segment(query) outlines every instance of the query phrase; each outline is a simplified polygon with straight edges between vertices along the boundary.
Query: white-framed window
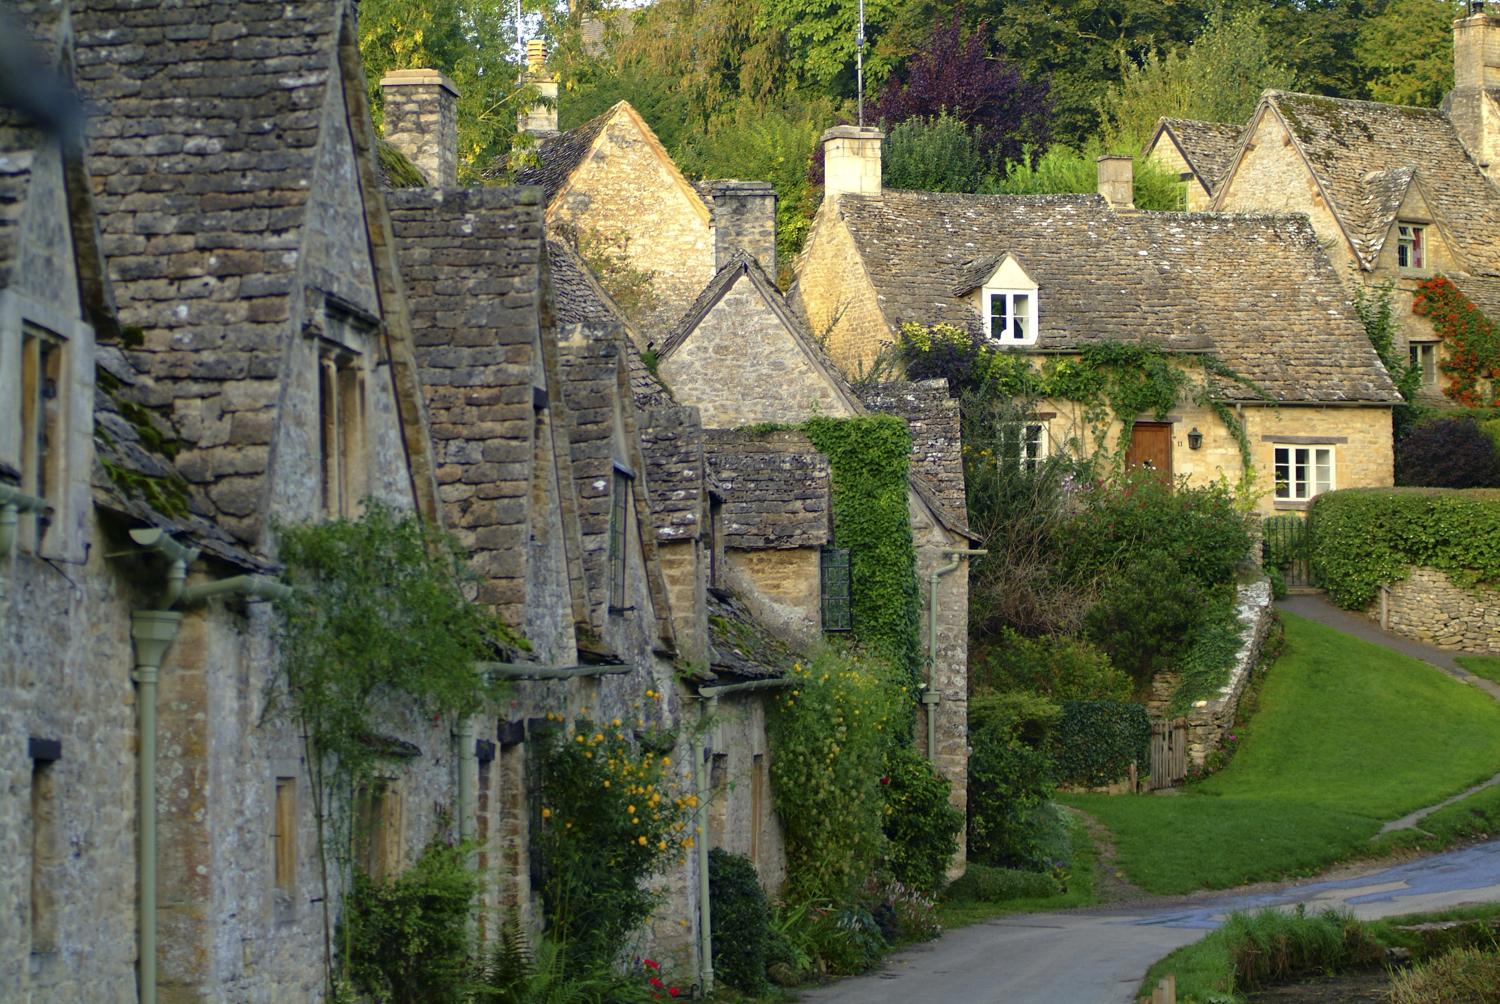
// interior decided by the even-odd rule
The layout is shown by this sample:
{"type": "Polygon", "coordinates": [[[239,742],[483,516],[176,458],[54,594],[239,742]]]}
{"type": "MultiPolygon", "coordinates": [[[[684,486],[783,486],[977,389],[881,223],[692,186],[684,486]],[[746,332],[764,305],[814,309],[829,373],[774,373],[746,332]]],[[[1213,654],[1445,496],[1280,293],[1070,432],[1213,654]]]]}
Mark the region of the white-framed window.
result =
{"type": "Polygon", "coordinates": [[[1307,501],[1335,487],[1335,452],[1333,446],[1312,446],[1274,445],[1275,500],[1280,501],[1307,501]]]}
{"type": "Polygon", "coordinates": [[[1046,424],[1041,422],[1012,422],[1003,424],[999,429],[1000,463],[1013,463],[1028,471],[1035,471],[1045,460],[1049,454],[1049,438],[1046,424]]]}
{"type": "Polygon", "coordinates": [[[1435,386],[1437,382],[1437,342],[1410,342],[1409,347],[1409,355],[1411,366],[1421,372],[1421,385],[1426,386],[1435,386]]]}
{"type": "Polygon", "coordinates": [[[987,332],[990,338],[1003,344],[1020,345],[1034,344],[1037,340],[1038,308],[1038,298],[1036,289],[1026,290],[984,290],[984,301],[987,332]]]}
{"type": "Polygon", "coordinates": [[[1407,223],[1398,223],[1397,228],[1398,232],[1397,251],[1398,267],[1409,269],[1422,269],[1426,267],[1425,226],[1407,223]]]}

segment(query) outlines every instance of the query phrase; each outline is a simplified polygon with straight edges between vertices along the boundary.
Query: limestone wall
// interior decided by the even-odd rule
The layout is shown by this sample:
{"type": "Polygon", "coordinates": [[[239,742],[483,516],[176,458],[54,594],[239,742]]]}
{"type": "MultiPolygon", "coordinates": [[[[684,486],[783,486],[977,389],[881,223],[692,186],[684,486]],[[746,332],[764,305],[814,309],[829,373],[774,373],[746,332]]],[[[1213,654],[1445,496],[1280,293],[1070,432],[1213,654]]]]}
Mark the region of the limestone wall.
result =
{"type": "Polygon", "coordinates": [[[744,601],[758,619],[804,645],[817,643],[821,635],[820,598],[820,550],[816,547],[752,550],[726,549],[725,556],[728,584],[744,601]]]}
{"type": "Polygon", "coordinates": [[[762,886],[774,897],[786,877],[785,849],[780,824],[774,809],[770,780],[771,756],[765,735],[764,700],[776,698],[774,691],[769,695],[746,695],[718,700],[709,745],[711,754],[713,795],[709,808],[709,830],[713,846],[747,857],[755,864],[762,886]]]}
{"type": "Polygon", "coordinates": [[[1201,767],[1212,752],[1222,746],[1225,735],[1232,730],[1241,697],[1260,658],[1261,648],[1272,621],[1272,596],[1268,580],[1261,580],[1239,586],[1235,612],[1245,631],[1235,665],[1228,680],[1215,697],[1195,702],[1188,714],[1188,765],[1201,767]]]}
{"type": "Polygon", "coordinates": [[[1201,212],[1207,210],[1212,201],[1212,197],[1197,178],[1176,144],[1164,132],[1152,149],[1150,159],[1161,167],[1183,179],[1181,183],[1186,193],[1185,204],[1188,212],[1201,212]]]}
{"type": "Polygon", "coordinates": [[[882,349],[893,340],[893,333],[878,307],[878,298],[856,252],[847,229],[837,219],[837,206],[826,199],[820,208],[811,235],[799,261],[793,303],[801,311],[811,333],[823,343],[831,358],[849,377],[868,372],[882,349]]]}
{"type": "Polygon", "coordinates": [[[1446,649],[1500,655],[1500,590],[1482,587],[1469,590],[1454,584],[1447,574],[1438,569],[1415,566],[1406,578],[1390,584],[1386,596],[1375,600],[1365,611],[1367,615],[1393,632],[1446,649]]]}

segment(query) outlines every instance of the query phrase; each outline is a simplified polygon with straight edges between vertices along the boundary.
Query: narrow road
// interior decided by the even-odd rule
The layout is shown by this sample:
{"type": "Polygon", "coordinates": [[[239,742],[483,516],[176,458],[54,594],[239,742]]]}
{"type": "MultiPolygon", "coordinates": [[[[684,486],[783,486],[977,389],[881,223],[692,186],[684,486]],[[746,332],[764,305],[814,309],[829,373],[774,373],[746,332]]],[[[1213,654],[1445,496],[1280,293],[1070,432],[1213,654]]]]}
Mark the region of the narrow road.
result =
{"type": "Polygon", "coordinates": [[[1007,917],[950,932],[935,941],[896,953],[875,972],[804,993],[799,1000],[821,1004],[924,1004],[928,1002],[959,1002],[963,1004],[1124,1004],[1135,1001],[1134,993],[1145,971],[1160,957],[1207,934],[1232,911],[1306,903],[1310,908],[1343,907],[1366,919],[1500,900],[1500,844],[1499,840],[1382,869],[1344,872],[1335,877],[1266,889],[1210,894],[1121,907],[1007,917]]]}

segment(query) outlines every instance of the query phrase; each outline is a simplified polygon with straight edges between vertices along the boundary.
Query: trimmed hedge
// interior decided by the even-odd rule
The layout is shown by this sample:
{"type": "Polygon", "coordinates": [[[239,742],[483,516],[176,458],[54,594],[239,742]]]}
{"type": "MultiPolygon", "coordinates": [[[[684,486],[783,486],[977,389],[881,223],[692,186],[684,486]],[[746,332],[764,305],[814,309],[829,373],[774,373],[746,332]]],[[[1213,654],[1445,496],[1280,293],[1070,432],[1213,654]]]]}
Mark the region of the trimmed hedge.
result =
{"type": "Polygon", "coordinates": [[[752,862],[748,858],[715,848],[709,852],[709,869],[714,969],[724,983],[747,994],[756,994],[765,992],[767,960],[771,937],[769,905],[752,862]]]}
{"type": "Polygon", "coordinates": [[[1151,726],[1145,707],[1137,704],[1113,701],[1070,701],[1063,704],[1061,717],[1054,734],[1053,760],[1060,782],[1096,786],[1113,783],[1126,775],[1131,761],[1144,766],[1148,761],[1151,726]]]}
{"type": "Polygon", "coordinates": [[[977,863],[969,863],[964,874],[952,882],[943,893],[943,898],[949,902],[962,901],[993,903],[1025,898],[1046,898],[1057,895],[1062,891],[1062,884],[1051,873],[989,866],[977,863]]]}
{"type": "Polygon", "coordinates": [[[1447,573],[1460,587],[1500,583],[1500,489],[1347,489],[1323,494],[1316,499],[1310,512],[1311,558],[1332,600],[1344,609],[1363,609],[1375,599],[1381,586],[1406,578],[1412,566],[1434,567],[1447,573]]]}

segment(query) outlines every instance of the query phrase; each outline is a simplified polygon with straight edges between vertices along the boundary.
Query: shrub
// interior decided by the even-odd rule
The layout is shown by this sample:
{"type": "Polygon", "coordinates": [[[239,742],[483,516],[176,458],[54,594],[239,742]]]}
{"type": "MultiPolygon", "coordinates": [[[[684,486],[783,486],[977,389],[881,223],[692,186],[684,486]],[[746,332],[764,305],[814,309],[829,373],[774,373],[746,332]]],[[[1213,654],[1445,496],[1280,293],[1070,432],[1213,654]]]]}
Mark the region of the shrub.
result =
{"type": "Polygon", "coordinates": [[[1431,419],[1418,425],[1395,445],[1395,479],[1398,486],[1461,488],[1500,487],[1500,455],[1494,439],[1471,417],[1431,419]]]}
{"type": "Polygon", "coordinates": [[[1288,590],[1284,573],[1281,568],[1272,566],[1265,569],[1271,588],[1273,599],[1278,600],[1285,599],[1288,595],[1288,590]]]}
{"type": "Polygon", "coordinates": [[[993,726],[1006,736],[1018,739],[1035,749],[1046,749],[1061,712],[1061,706],[1048,698],[1025,691],[1010,691],[999,693],[987,690],[977,690],[971,698],[969,706],[969,721],[971,732],[993,726]]]}
{"type": "Polygon", "coordinates": [[[589,967],[571,965],[562,946],[544,935],[534,947],[529,945],[517,919],[513,917],[501,928],[495,949],[485,963],[474,988],[473,1004],[590,1004],[607,1001],[611,1004],[645,1004],[662,998],[639,974],[622,975],[606,964],[589,967]]]}
{"type": "Polygon", "coordinates": [[[1060,882],[1050,873],[990,866],[978,863],[970,863],[964,874],[950,884],[944,892],[944,899],[950,901],[967,901],[991,903],[1026,898],[1045,898],[1057,895],[1062,891],[1060,882]]]}
{"type": "Polygon", "coordinates": [[[987,650],[975,666],[974,685],[1003,690],[1027,690],[1046,695],[1054,700],[1106,699],[1123,700],[1130,698],[1132,686],[1129,677],[1114,666],[1106,653],[1085,639],[1066,636],[1046,636],[1030,640],[1007,628],[996,647],[987,650]]]}
{"type": "Polygon", "coordinates": [[[609,963],[629,934],[647,918],[654,898],[642,883],[694,844],[685,823],[697,803],[696,795],[675,794],[670,757],[636,750],[618,720],[598,724],[581,717],[542,747],[539,769],[542,809],[537,839],[543,871],[542,896],[549,934],[563,945],[570,965],[586,968],[609,963]]]}
{"type": "Polygon", "coordinates": [[[887,939],[891,943],[929,940],[942,932],[938,921],[936,903],[933,894],[908,886],[893,878],[872,876],[866,881],[863,891],[864,900],[876,904],[875,917],[887,939]]]}
{"type": "Polygon", "coordinates": [[[969,860],[985,864],[1029,866],[1035,862],[1033,812],[1047,800],[1053,785],[1051,764],[1045,752],[1031,747],[1000,725],[988,724],[970,730],[969,789],[969,860]]]}
{"type": "Polygon", "coordinates": [[[796,684],[773,701],[768,726],[772,754],[771,783],[778,815],[783,827],[787,858],[786,895],[791,902],[846,901],[880,860],[884,802],[879,784],[885,751],[894,733],[898,672],[882,661],[849,656],[825,647],[808,663],[795,663],[790,675],[796,684]]]}
{"type": "Polygon", "coordinates": [[[1389,991],[1390,1004],[1493,1004],[1500,1001],[1500,954],[1473,948],[1462,948],[1447,953],[1428,963],[1398,974],[1393,978],[1389,991]]]}
{"type": "Polygon", "coordinates": [[[1237,615],[1237,591],[1233,586],[1224,585],[1210,593],[1199,612],[1198,622],[1191,634],[1191,641],[1178,665],[1180,681],[1171,698],[1170,711],[1175,714],[1184,714],[1195,701],[1212,696],[1225,684],[1236,663],[1244,636],[1244,627],[1237,615]]]}
{"type": "Polygon", "coordinates": [[[1404,578],[1413,564],[1445,570],[1461,586],[1500,582],[1500,492],[1484,491],[1351,489],[1325,493],[1316,499],[1310,514],[1313,564],[1331,599],[1344,609],[1363,609],[1375,599],[1380,586],[1404,578]]]}
{"type": "Polygon", "coordinates": [[[1085,614],[1084,629],[1086,636],[1106,652],[1113,663],[1128,672],[1142,689],[1148,686],[1153,674],[1181,655],[1190,646],[1193,628],[1200,622],[1200,610],[1205,600],[1205,590],[1162,553],[1148,550],[1137,554],[1121,570],[1105,580],[1103,597],[1085,614]]]}
{"type": "Polygon", "coordinates": [[[881,782],[884,802],[885,865],[897,882],[920,892],[931,894],[942,888],[948,863],[957,851],[957,837],[964,823],[964,814],[949,803],[950,782],[935,770],[929,762],[909,746],[899,745],[887,750],[881,782]]]}
{"type": "Polygon", "coordinates": [[[479,889],[478,879],[465,863],[466,847],[434,840],[411,867],[394,879],[377,880],[357,869],[345,906],[340,939],[346,950],[346,976],[353,988],[368,998],[388,1004],[419,1004],[464,1001],[470,969],[469,907],[479,889]]]}
{"type": "Polygon", "coordinates": [[[1145,708],[1136,704],[1111,701],[1075,701],[1065,703],[1053,743],[1053,756],[1060,782],[1090,785],[1107,785],[1125,776],[1131,763],[1146,764],[1152,727],[1145,708]]]}
{"type": "Polygon", "coordinates": [[[714,848],[709,853],[710,888],[714,969],[723,982],[747,994],[757,994],[765,991],[767,955],[770,940],[769,907],[753,864],[745,857],[714,848]]]}
{"type": "Polygon", "coordinates": [[[961,121],[945,112],[933,118],[913,117],[890,128],[884,146],[883,183],[891,188],[943,192],[977,192],[992,168],[981,147],[982,132],[976,128],[973,132],[961,121]]]}
{"type": "Polygon", "coordinates": [[[1310,916],[1300,904],[1291,914],[1272,908],[1250,914],[1234,913],[1225,921],[1224,934],[1231,961],[1234,990],[1251,990],[1297,977],[1375,964],[1383,958],[1384,950],[1351,915],[1331,909],[1310,916]]]}

